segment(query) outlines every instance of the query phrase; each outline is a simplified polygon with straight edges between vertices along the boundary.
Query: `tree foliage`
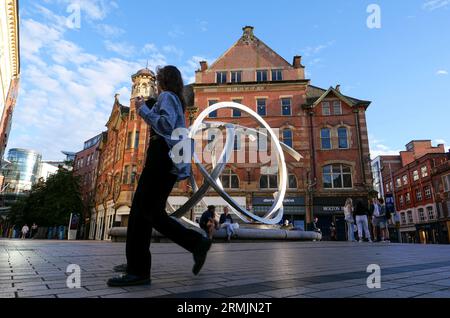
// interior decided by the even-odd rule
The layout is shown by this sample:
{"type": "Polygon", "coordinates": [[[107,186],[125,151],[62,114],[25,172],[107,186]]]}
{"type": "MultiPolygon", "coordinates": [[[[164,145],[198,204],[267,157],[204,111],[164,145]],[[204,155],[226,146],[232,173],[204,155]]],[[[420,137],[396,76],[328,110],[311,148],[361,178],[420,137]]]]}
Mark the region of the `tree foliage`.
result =
{"type": "Polygon", "coordinates": [[[57,173],[49,177],[46,182],[41,181],[32,187],[29,195],[21,197],[12,207],[9,217],[11,224],[31,224],[34,222],[42,226],[68,225],[71,212],[81,214],[83,209],[83,205],[80,193],[79,178],[73,176],[73,173],[61,167],[57,173]]]}

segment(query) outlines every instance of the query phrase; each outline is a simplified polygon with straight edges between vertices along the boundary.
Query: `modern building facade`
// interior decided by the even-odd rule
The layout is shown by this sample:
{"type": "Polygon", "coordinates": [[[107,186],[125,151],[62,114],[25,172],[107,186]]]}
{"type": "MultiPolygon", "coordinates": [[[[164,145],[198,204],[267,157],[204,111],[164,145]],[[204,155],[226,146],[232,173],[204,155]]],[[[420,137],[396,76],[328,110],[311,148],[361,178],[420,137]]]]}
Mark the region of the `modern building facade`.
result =
{"type": "Polygon", "coordinates": [[[379,197],[384,198],[386,194],[384,188],[385,182],[393,184],[393,173],[400,169],[402,167],[402,163],[400,155],[397,156],[393,155],[388,156],[379,156],[375,158],[372,162],[373,188],[377,192],[379,197]]]}
{"type": "MultiPolygon", "coordinates": [[[[201,111],[218,102],[233,101],[246,105],[263,117],[271,127],[280,131],[280,139],[300,153],[304,158],[298,162],[286,155],[286,161],[289,172],[288,193],[285,203],[285,217],[304,226],[312,221],[313,216],[318,216],[325,236],[332,221],[341,226],[340,233],[344,234],[343,205],[347,197],[366,199],[372,188],[372,177],[370,164],[366,112],[370,102],[347,96],[341,93],[339,85],[325,89],[311,85],[310,80],[305,78],[305,67],[301,64],[301,56],[295,56],[291,64],[255,36],[253,27],[245,27],[239,40],[210,66],[205,62],[200,63],[195,83],[186,87],[185,96],[188,108],[187,120],[191,123],[201,111]]],[[[108,239],[107,232],[115,224],[126,227],[133,194],[145,160],[145,153],[148,143],[148,127],[136,113],[133,98],[129,107],[122,105],[116,96],[105,137],[100,144],[98,176],[95,191],[95,206],[91,220],[91,238],[108,239]]],[[[247,138],[239,138],[236,143],[234,155],[244,156],[244,162],[230,163],[220,180],[228,192],[241,206],[251,208],[257,214],[265,213],[270,207],[278,180],[271,166],[247,160],[251,153],[266,147],[270,149],[270,143],[263,142],[252,146],[247,138]]],[[[155,76],[152,71],[145,69],[132,76],[132,98],[141,95],[146,97],[155,95],[155,76]]],[[[229,109],[210,114],[208,120],[234,123],[248,127],[259,128],[247,115],[229,109]]],[[[176,209],[187,201],[192,191],[185,181],[177,184],[168,200],[176,209]]],[[[205,204],[215,204],[220,212],[226,203],[211,190],[205,199],[205,204]]],[[[194,209],[194,219],[206,208],[200,205],[194,209]]],[[[194,173],[198,183],[203,183],[200,174],[194,168],[194,173]]]]}
{"type": "Polygon", "coordinates": [[[46,182],[49,177],[56,174],[58,172],[59,168],[60,165],[56,162],[47,161],[43,161],[40,166],[40,170],[38,180],[42,180],[42,181],[46,182]]]}
{"type": "Polygon", "coordinates": [[[41,162],[42,158],[41,154],[31,150],[21,149],[10,149],[7,156],[8,164],[4,166],[3,171],[4,179],[2,197],[4,206],[8,206],[17,199],[18,196],[23,195],[30,191],[33,185],[36,184],[39,179],[41,162]]]}
{"type": "Polygon", "coordinates": [[[12,122],[12,117],[17,98],[19,88],[20,70],[19,30],[19,15],[18,0],[0,0],[0,117],[0,159],[3,159],[5,150],[7,146],[10,131],[12,122]]]}

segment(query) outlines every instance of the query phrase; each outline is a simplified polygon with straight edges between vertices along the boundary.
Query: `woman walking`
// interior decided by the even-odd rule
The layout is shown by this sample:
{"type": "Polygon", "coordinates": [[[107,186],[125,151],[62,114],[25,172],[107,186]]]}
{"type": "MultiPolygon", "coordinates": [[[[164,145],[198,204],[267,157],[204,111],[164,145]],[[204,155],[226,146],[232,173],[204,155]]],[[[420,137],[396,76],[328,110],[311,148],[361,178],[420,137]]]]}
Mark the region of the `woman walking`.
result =
{"type": "Polygon", "coordinates": [[[191,171],[190,163],[174,164],[170,156],[171,150],[179,141],[172,140],[172,133],[179,128],[185,128],[185,106],[183,98],[183,80],[180,72],[175,66],[167,66],[158,70],[157,75],[157,81],[159,96],[156,104],[147,106],[143,98],[136,98],[136,110],[139,114],[151,127],[150,143],[147,153],[146,163],[140,178],[131,208],[127,233],[126,250],[127,264],[116,267],[115,271],[124,271],[126,275],[108,280],[108,286],[117,287],[150,284],[151,254],[149,250],[153,228],[193,254],[194,260],[193,274],[198,275],[205,261],[212,242],[194,230],[188,229],[167,214],[165,210],[166,202],[176,182],[189,178],[191,171]]]}
{"type": "Polygon", "coordinates": [[[351,198],[348,198],[345,203],[344,210],[345,219],[347,226],[347,237],[348,241],[352,242],[356,242],[354,235],[354,229],[353,206],[353,202],[351,198]]]}

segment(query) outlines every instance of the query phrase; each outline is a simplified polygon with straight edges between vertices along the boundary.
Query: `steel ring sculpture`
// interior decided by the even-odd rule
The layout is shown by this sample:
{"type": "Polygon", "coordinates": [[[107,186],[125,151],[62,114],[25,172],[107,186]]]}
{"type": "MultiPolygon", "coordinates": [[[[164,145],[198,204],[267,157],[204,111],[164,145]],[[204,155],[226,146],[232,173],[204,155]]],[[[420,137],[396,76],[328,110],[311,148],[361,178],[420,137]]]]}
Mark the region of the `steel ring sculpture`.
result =
{"type": "MultiPolygon", "coordinates": [[[[280,142],[274,131],[263,118],[254,111],[244,105],[232,102],[221,102],[213,105],[204,110],[198,117],[194,123],[190,128],[189,134],[189,138],[193,140],[195,146],[195,137],[197,133],[205,128],[212,127],[224,127],[226,130],[226,141],[220,156],[216,157],[216,142],[213,142],[212,163],[212,171],[210,174],[200,161],[196,153],[193,154],[193,160],[195,164],[204,178],[205,182],[200,188],[197,185],[193,174],[191,174],[190,181],[194,194],[181,208],[171,214],[172,217],[181,218],[188,222],[184,217],[193,208],[199,203],[203,201],[203,198],[211,187],[233,208],[233,213],[246,223],[256,222],[267,225],[274,225],[279,223],[283,217],[283,203],[287,189],[287,180],[288,176],[284,153],[285,151],[298,161],[303,157],[300,154],[286,144],[280,142]],[[256,215],[251,212],[244,209],[226,193],[220,181],[220,176],[227,165],[234,148],[236,132],[238,128],[243,129],[252,136],[259,134],[270,138],[275,151],[278,167],[278,190],[274,195],[275,199],[273,204],[267,213],[262,217],[256,215]],[[221,109],[234,109],[246,113],[258,122],[268,133],[267,135],[255,129],[245,127],[228,123],[213,122],[205,123],[204,122],[208,115],[221,109]]],[[[173,207],[169,206],[170,211],[174,211],[173,207]]]]}

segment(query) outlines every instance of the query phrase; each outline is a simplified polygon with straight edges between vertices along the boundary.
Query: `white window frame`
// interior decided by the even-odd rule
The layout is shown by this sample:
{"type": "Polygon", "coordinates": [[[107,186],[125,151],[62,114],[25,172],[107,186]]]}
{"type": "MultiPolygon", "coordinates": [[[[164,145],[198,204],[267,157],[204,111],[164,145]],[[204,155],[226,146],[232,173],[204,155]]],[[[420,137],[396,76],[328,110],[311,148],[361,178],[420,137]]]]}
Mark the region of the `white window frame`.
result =
{"type": "Polygon", "coordinates": [[[329,101],[323,101],[322,104],[322,115],[325,116],[331,116],[332,112],[331,114],[331,105],[329,101]],[[328,109],[328,112],[324,111],[327,109],[328,109]],[[328,105],[327,107],[325,106],[328,105]]]}
{"type": "MultiPolygon", "coordinates": [[[[326,127],[320,130],[321,147],[321,150],[332,150],[333,148],[332,134],[332,130],[330,128],[326,127]],[[330,148],[325,148],[323,147],[323,143],[322,141],[326,138],[323,138],[322,133],[323,130],[328,130],[329,132],[330,138],[329,136],[330,144],[330,148]]],[[[326,139],[328,139],[327,137],[326,139]]]]}
{"type": "Polygon", "coordinates": [[[430,220],[436,220],[436,215],[432,206],[428,206],[426,209],[428,218],[430,220]],[[431,215],[430,213],[431,211],[431,215]]]}
{"type": "Polygon", "coordinates": [[[292,98],[288,97],[284,98],[281,98],[280,102],[281,104],[281,115],[284,116],[292,116],[292,98]],[[289,100],[289,113],[290,114],[286,115],[283,113],[284,109],[283,101],[285,100],[289,100]]]}
{"type": "Polygon", "coordinates": [[[239,70],[237,71],[231,71],[230,74],[230,82],[234,84],[238,83],[242,83],[243,71],[239,70]],[[240,81],[237,81],[237,74],[240,73],[240,81]],[[235,81],[233,81],[233,75],[235,75],[235,81]]]}
{"type": "Polygon", "coordinates": [[[414,220],[413,213],[410,209],[408,212],[407,210],[407,219],[408,223],[414,223],[414,220]]]}
{"type": "Polygon", "coordinates": [[[418,210],[419,220],[421,222],[426,222],[427,220],[427,216],[424,209],[423,208],[419,208],[418,210]]]}
{"type": "Polygon", "coordinates": [[[216,84],[226,84],[228,79],[227,73],[229,72],[223,71],[217,71],[216,74],[216,84]],[[221,79],[220,83],[219,81],[219,74],[221,78],[221,79]],[[223,77],[225,74],[225,81],[223,81],[223,77]]]}
{"type": "Polygon", "coordinates": [[[431,186],[426,186],[424,189],[425,199],[428,200],[432,198],[432,191],[431,186]]]}
{"type": "Polygon", "coordinates": [[[340,100],[336,100],[334,101],[333,102],[333,106],[332,104],[333,110],[333,115],[342,115],[342,102],[340,100]],[[336,113],[335,109],[336,111],[336,106],[339,102],[339,111],[340,112],[336,113]]]}
{"type": "Polygon", "coordinates": [[[422,178],[428,177],[428,167],[426,166],[422,166],[421,168],[421,172],[422,178]]]}

